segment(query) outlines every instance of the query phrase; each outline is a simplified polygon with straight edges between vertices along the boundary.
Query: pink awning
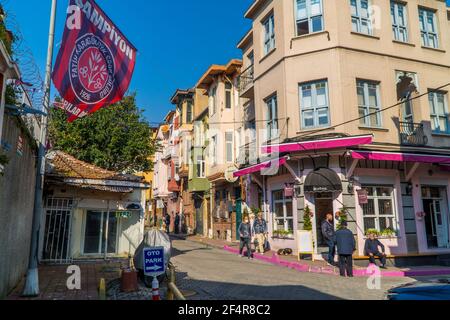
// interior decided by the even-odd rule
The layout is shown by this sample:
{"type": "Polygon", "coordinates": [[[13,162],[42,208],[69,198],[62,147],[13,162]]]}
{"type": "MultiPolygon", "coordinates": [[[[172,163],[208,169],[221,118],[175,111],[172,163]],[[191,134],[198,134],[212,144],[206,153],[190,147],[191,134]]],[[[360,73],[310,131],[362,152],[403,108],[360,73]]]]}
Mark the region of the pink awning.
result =
{"type": "Polygon", "coordinates": [[[446,164],[450,164],[450,156],[431,155],[427,155],[406,153],[393,153],[383,152],[361,151],[352,151],[352,159],[367,160],[389,161],[400,162],[410,162],[427,163],[446,164]]]}
{"type": "Polygon", "coordinates": [[[334,149],[339,148],[352,147],[362,145],[372,144],[373,140],[373,135],[366,135],[362,136],[358,136],[338,138],[328,139],[323,140],[309,141],[290,143],[274,145],[266,146],[262,146],[262,153],[267,154],[277,152],[282,153],[289,152],[308,151],[313,150],[334,149]]]}
{"type": "Polygon", "coordinates": [[[279,167],[283,165],[287,162],[288,158],[289,157],[285,157],[281,158],[265,162],[240,170],[235,172],[233,175],[235,177],[239,177],[243,176],[262,171],[262,170],[271,168],[277,166],[279,167]]]}

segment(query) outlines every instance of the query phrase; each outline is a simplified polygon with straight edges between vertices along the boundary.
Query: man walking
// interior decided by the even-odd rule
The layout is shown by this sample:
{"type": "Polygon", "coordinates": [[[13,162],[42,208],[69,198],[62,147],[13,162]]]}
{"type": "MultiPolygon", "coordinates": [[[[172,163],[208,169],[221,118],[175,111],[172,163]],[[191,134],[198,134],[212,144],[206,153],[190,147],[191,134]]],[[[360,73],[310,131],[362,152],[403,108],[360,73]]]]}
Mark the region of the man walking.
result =
{"type": "Polygon", "coordinates": [[[339,257],[339,264],[340,274],[343,278],[347,275],[349,277],[353,277],[353,258],[352,256],[356,249],[356,244],[354,236],[352,232],[348,229],[348,225],[346,221],[341,222],[341,229],[336,232],[336,238],[335,242],[337,246],[337,249],[339,257]]]}
{"type": "Polygon", "coordinates": [[[386,262],[387,262],[385,250],[385,246],[377,239],[375,234],[374,233],[370,233],[367,240],[366,239],[365,248],[365,255],[368,256],[371,264],[376,264],[376,258],[379,258],[382,265],[381,267],[382,269],[386,269],[386,262]],[[379,249],[379,248],[381,248],[381,253],[379,249]]]}
{"type": "Polygon", "coordinates": [[[240,250],[239,252],[241,257],[245,257],[243,255],[243,250],[245,246],[247,250],[247,255],[248,259],[252,259],[252,254],[250,242],[252,237],[251,230],[251,226],[249,222],[249,218],[245,217],[243,221],[239,227],[240,243],[240,250]]]}
{"type": "Polygon", "coordinates": [[[174,224],[175,230],[175,234],[179,234],[180,228],[179,230],[180,224],[180,214],[178,213],[176,213],[174,224]]]}
{"type": "Polygon", "coordinates": [[[253,228],[258,246],[257,245],[256,251],[262,254],[266,253],[265,252],[265,245],[266,237],[268,232],[267,225],[266,221],[263,218],[262,213],[259,213],[254,223],[253,228]]]}
{"type": "Polygon", "coordinates": [[[167,213],[166,212],[165,221],[166,233],[169,234],[170,234],[170,230],[171,218],[169,214],[167,213]]]}
{"type": "Polygon", "coordinates": [[[321,229],[323,237],[328,246],[329,250],[328,255],[328,262],[330,265],[334,265],[335,254],[336,252],[335,247],[336,249],[335,240],[335,230],[333,222],[333,214],[329,213],[328,213],[326,217],[326,219],[322,224],[321,229]]]}

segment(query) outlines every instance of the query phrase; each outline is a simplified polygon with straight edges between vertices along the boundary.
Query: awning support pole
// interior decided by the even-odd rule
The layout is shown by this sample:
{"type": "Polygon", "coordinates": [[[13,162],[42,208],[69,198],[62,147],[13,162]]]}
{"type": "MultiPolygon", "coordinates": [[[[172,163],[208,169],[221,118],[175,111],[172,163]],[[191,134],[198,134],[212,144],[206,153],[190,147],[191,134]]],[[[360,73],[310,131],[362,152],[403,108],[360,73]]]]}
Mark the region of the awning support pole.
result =
{"type": "Polygon", "coordinates": [[[350,167],[347,173],[346,178],[349,179],[353,174],[356,168],[359,163],[359,159],[354,159],[351,166],[350,167]]]}
{"type": "Polygon", "coordinates": [[[286,162],[285,164],[284,162],[284,165],[286,168],[291,174],[295,179],[297,182],[301,183],[301,179],[300,178],[292,167],[286,162]]]}
{"type": "Polygon", "coordinates": [[[409,171],[408,173],[407,170],[407,165],[405,162],[405,174],[407,171],[406,177],[406,181],[409,182],[412,178],[413,176],[416,172],[420,165],[420,163],[418,162],[416,162],[409,171]]]}

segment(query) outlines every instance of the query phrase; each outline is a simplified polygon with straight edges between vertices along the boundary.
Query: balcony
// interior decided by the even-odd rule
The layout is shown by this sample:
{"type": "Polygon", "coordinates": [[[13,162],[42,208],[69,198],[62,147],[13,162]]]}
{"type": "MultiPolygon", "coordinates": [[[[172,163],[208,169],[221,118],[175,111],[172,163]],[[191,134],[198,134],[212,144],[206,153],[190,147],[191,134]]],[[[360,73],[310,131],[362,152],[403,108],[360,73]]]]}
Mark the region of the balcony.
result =
{"type": "Polygon", "coordinates": [[[238,165],[243,166],[251,164],[256,164],[258,159],[258,151],[256,146],[256,142],[255,141],[240,147],[239,158],[238,156],[237,162],[238,160],[238,165]]]}
{"type": "Polygon", "coordinates": [[[240,96],[244,98],[251,98],[253,95],[254,74],[254,65],[251,65],[240,74],[239,79],[239,86],[240,96]]]}
{"type": "Polygon", "coordinates": [[[428,144],[429,140],[425,132],[424,124],[420,123],[421,124],[409,122],[399,122],[400,138],[401,145],[408,146],[425,146],[428,144]]]}

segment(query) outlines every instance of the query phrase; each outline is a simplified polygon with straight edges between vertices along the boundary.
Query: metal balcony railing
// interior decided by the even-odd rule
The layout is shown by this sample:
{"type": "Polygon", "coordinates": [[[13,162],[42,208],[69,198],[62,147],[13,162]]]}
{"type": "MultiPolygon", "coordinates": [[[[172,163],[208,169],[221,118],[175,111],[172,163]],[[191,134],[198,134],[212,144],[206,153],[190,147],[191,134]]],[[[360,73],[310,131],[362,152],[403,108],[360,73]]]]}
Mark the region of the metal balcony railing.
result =
{"type": "Polygon", "coordinates": [[[425,132],[423,124],[408,122],[400,122],[399,126],[400,128],[400,139],[402,145],[413,146],[424,146],[428,144],[428,138],[425,132]]]}
{"type": "Polygon", "coordinates": [[[254,65],[251,65],[241,73],[239,77],[239,90],[241,94],[248,90],[253,84],[254,78],[254,65]]]}

